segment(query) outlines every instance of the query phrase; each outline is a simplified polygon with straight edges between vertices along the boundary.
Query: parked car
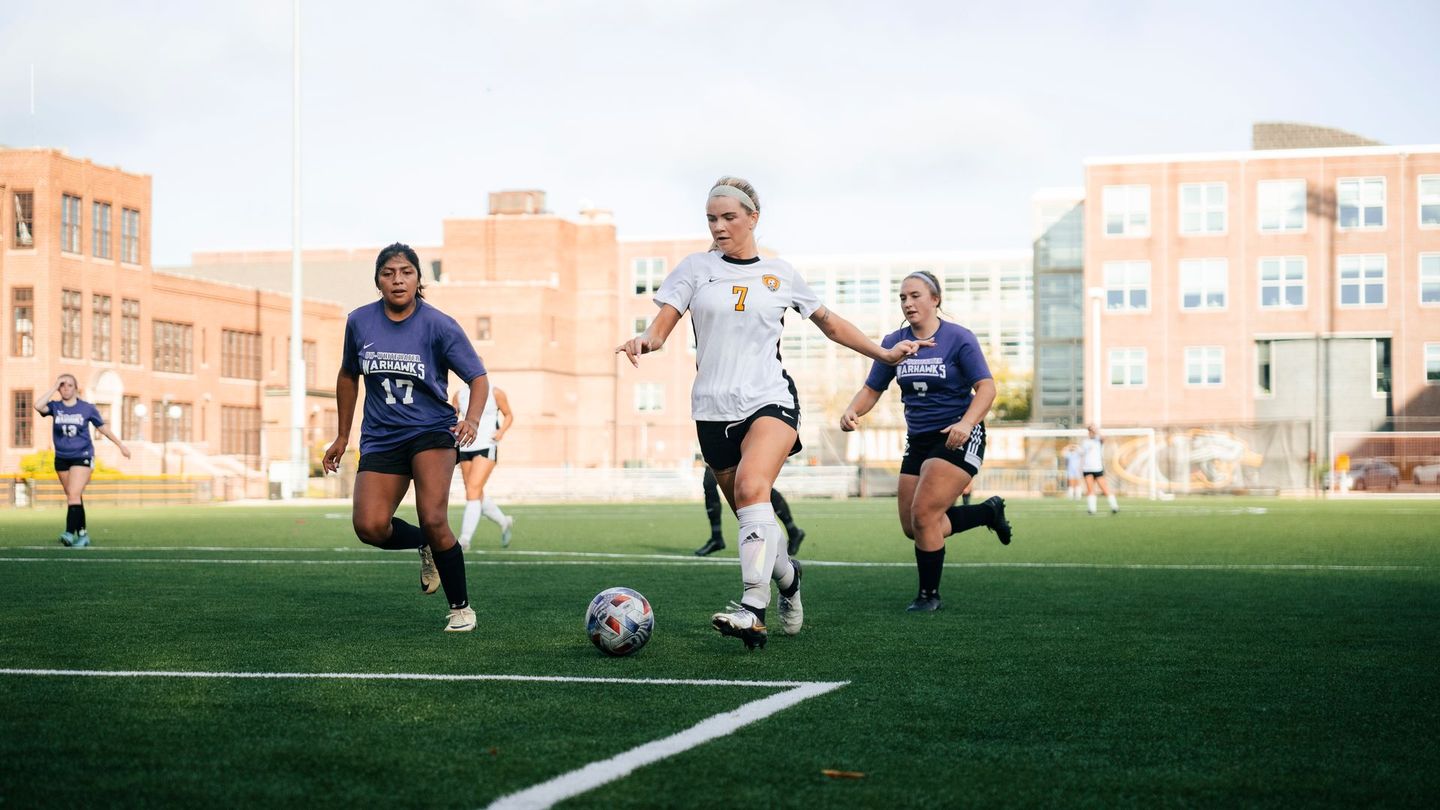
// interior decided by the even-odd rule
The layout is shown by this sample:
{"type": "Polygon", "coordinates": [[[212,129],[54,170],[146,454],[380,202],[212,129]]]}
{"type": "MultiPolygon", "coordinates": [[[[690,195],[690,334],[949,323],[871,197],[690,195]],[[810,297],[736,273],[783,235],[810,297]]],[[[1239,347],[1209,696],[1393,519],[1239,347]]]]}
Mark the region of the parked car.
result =
{"type": "Polygon", "coordinates": [[[1396,489],[1400,477],[1398,468],[1392,464],[1379,460],[1371,460],[1362,463],[1352,469],[1350,474],[1353,480],[1353,488],[1357,490],[1384,489],[1396,489]]]}
{"type": "Polygon", "coordinates": [[[1432,485],[1440,484],[1440,463],[1435,464],[1425,465],[1414,467],[1412,471],[1412,480],[1414,484],[1419,485],[1427,484],[1432,485]]]}

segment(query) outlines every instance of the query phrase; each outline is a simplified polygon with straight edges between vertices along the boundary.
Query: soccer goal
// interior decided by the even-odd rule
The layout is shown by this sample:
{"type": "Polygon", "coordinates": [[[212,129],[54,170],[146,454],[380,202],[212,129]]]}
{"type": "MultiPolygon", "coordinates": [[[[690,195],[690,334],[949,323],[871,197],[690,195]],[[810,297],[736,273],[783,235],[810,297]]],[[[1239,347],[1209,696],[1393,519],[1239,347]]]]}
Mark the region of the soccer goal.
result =
{"type": "MultiPolygon", "coordinates": [[[[1161,498],[1161,484],[1158,473],[1156,433],[1155,428],[1118,428],[1103,430],[1103,463],[1107,478],[1123,494],[1148,497],[1153,500],[1161,498]]],[[[1083,429],[1038,429],[1026,428],[1020,431],[1023,440],[1026,467],[1032,478],[1029,488],[1043,494],[1064,494],[1067,485],[1065,452],[1073,446],[1076,450],[1089,433],[1083,429]]]]}
{"type": "Polygon", "coordinates": [[[1329,470],[1322,475],[1321,487],[1332,493],[1363,492],[1395,492],[1417,494],[1440,495],[1440,431],[1417,431],[1413,432],[1331,432],[1328,444],[1329,470]]]}

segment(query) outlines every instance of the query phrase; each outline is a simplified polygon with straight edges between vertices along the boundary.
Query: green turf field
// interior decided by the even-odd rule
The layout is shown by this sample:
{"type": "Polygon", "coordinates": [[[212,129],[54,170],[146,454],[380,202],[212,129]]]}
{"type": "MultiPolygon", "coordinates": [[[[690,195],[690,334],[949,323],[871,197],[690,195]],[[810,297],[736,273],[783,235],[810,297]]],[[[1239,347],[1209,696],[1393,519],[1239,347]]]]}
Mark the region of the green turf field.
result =
{"type": "Polygon", "coordinates": [[[472,634],[444,634],[444,597],[419,594],[414,553],[372,551],[354,540],[345,506],[91,509],[92,549],[60,548],[64,511],[0,511],[0,762],[0,806],[143,805],[477,807],[728,716],[737,710],[760,718],[569,799],[565,807],[943,807],[973,805],[1435,806],[1440,792],[1440,501],[1307,502],[1198,498],[1164,504],[1124,500],[1125,513],[1091,518],[1066,501],[1011,503],[1016,542],[1002,548],[984,528],[950,540],[940,614],[904,614],[915,587],[912,548],[895,527],[893,500],[795,502],[795,517],[806,530],[805,630],[793,639],[773,630],[768,648],[751,653],[709,628],[709,615],[740,595],[732,519],[722,560],[689,557],[707,533],[699,504],[517,507],[516,541],[503,553],[487,521],[467,562],[480,628],[472,634]],[[658,623],[650,646],[629,659],[606,659],[587,642],[580,625],[589,597],[614,584],[640,589],[653,603],[658,623]],[[568,677],[576,680],[428,680],[315,678],[322,673],[568,677]],[[191,678],[37,674],[31,670],[191,673],[191,678]]]}

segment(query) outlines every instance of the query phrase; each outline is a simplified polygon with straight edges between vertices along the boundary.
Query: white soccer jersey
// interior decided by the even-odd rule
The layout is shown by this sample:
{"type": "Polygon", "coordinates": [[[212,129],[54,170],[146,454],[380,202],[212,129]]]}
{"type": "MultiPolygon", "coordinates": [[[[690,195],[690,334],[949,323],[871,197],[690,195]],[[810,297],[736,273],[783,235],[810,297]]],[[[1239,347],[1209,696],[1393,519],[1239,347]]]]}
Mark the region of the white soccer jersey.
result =
{"type": "Polygon", "coordinates": [[[785,311],[793,308],[807,320],[822,303],[789,263],[776,258],[762,258],[756,263],[740,264],[726,261],[718,251],[689,255],[670,272],[653,298],[657,305],[668,304],[683,313],[690,311],[697,344],[697,374],[692,390],[692,418],[698,421],[733,421],[746,418],[762,407],[772,404],[799,408],[795,387],[782,366],[779,349],[785,311]]]}
{"type": "MultiPolygon", "coordinates": [[[[494,434],[498,426],[498,408],[495,398],[495,388],[492,384],[488,390],[487,398],[479,420],[479,425],[474,438],[469,444],[461,446],[460,451],[471,452],[487,449],[493,449],[495,445],[494,434]]],[[[458,390],[460,418],[467,412],[470,398],[469,386],[461,386],[458,390]]]]}
{"type": "Polygon", "coordinates": [[[1096,438],[1085,438],[1081,444],[1081,451],[1083,458],[1082,465],[1084,472],[1097,472],[1103,469],[1102,439],[1096,438]]]}

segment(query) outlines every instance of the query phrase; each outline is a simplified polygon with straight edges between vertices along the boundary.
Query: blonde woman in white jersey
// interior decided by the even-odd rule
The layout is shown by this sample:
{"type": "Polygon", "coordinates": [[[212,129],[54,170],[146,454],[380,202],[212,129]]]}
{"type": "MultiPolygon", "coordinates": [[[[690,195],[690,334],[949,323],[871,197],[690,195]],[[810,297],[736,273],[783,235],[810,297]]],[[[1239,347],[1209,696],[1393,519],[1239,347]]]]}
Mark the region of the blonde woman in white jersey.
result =
{"type": "Polygon", "coordinates": [[[1088,438],[1082,441],[1080,450],[1086,493],[1088,514],[1096,515],[1097,505],[1096,488],[1106,495],[1112,514],[1120,512],[1116,496],[1112,493],[1104,476],[1103,465],[1103,439],[1095,425],[1089,425],[1088,430],[1088,438]]]}
{"type": "MultiPolygon", "coordinates": [[[[498,461],[498,445],[514,420],[505,391],[491,385],[480,419],[478,429],[470,443],[459,446],[459,465],[466,492],[466,504],[462,520],[462,530],[458,540],[462,548],[468,551],[482,515],[496,523],[501,529],[501,548],[509,547],[515,518],[503,513],[494,499],[485,497],[484,488],[498,461]]],[[[469,403],[469,390],[461,386],[452,402],[459,414],[466,414],[469,403]]]]}
{"type": "Polygon", "coordinates": [[[690,311],[697,342],[697,373],[692,392],[692,409],[702,454],[739,521],[739,550],[744,590],[741,600],[711,617],[713,626],[722,634],[741,639],[749,650],[767,642],[765,612],[770,600],[770,580],[778,583],[781,628],[788,636],[799,632],[804,621],[800,594],[801,566],[789,557],[770,500],[770,491],[787,457],[799,451],[799,404],[795,386],[783,367],[778,349],[786,310],[793,309],[816,324],[828,338],[873,359],[893,365],[931,341],[903,341],[890,349],[881,348],[846,320],[828,310],[788,262],[759,256],[755,235],[760,208],[754,187],[740,178],[723,177],[709,192],[705,211],[713,242],[711,251],[689,255],[670,272],[653,299],[661,309],[644,333],[625,342],[616,349],[638,367],[637,356],[659,350],[685,312],[690,311]]]}

